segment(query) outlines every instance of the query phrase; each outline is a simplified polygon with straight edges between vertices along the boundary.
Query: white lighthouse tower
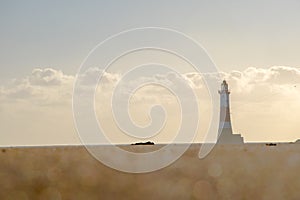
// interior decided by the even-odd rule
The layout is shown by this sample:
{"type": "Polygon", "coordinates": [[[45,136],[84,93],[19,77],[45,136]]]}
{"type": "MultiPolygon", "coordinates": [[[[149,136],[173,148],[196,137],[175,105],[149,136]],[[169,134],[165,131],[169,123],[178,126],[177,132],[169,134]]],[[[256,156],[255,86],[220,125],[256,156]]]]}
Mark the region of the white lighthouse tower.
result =
{"type": "Polygon", "coordinates": [[[241,135],[235,134],[233,134],[231,122],[230,113],[229,96],[230,92],[228,88],[228,85],[225,80],[224,80],[222,84],[221,85],[221,90],[219,90],[220,98],[220,112],[219,133],[218,143],[228,144],[243,143],[243,139],[241,135]]]}

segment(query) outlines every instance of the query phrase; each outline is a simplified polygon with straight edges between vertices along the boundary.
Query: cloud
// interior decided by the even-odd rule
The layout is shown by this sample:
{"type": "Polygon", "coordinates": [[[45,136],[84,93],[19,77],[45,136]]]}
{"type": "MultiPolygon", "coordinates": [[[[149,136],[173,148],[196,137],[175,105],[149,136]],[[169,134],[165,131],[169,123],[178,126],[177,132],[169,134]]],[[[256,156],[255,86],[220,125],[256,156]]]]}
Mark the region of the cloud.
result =
{"type": "Polygon", "coordinates": [[[290,67],[284,66],[274,66],[269,68],[256,68],[252,67],[248,68],[243,71],[233,71],[228,73],[224,73],[224,77],[228,82],[233,93],[236,97],[236,99],[243,101],[262,101],[269,97],[268,101],[280,101],[292,98],[300,98],[300,72],[299,68],[290,67]]]}
{"type": "Polygon", "coordinates": [[[63,74],[63,72],[59,70],[57,70],[50,68],[40,69],[42,68],[37,68],[33,70],[30,76],[26,78],[28,81],[30,85],[45,86],[57,86],[69,83],[71,81],[73,81],[74,77],[72,76],[67,75],[63,74]]]}
{"type": "Polygon", "coordinates": [[[98,80],[100,81],[99,84],[104,85],[112,85],[116,83],[120,78],[120,75],[116,73],[111,73],[103,71],[103,70],[96,67],[92,67],[94,68],[90,68],[80,75],[78,76],[78,80],[79,80],[81,85],[90,86],[88,85],[93,85],[99,82],[98,81],[98,80]],[[99,79],[101,75],[101,80],[99,80],[99,79]]]}
{"type": "Polygon", "coordinates": [[[282,66],[274,66],[266,69],[264,68],[258,68],[250,67],[243,71],[233,71],[225,74],[224,78],[225,78],[234,82],[239,83],[240,83],[242,87],[246,85],[258,85],[262,84],[283,85],[287,85],[296,84],[300,82],[300,70],[297,68],[282,66]]]}
{"type": "Polygon", "coordinates": [[[299,68],[284,66],[274,66],[269,68],[264,68],[250,67],[242,71],[234,70],[227,72],[220,72],[219,75],[215,74],[209,74],[191,73],[185,74],[186,78],[191,82],[192,87],[201,91],[205,90],[205,85],[204,79],[212,79],[220,82],[224,79],[229,83],[230,89],[238,98],[237,99],[249,100],[253,100],[253,98],[257,98],[260,96],[272,95],[275,93],[280,96],[284,97],[296,95],[296,96],[300,95],[299,85],[300,81],[300,70],[299,68]]]}
{"type": "MultiPolygon", "coordinates": [[[[279,96],[284,97],[291,95],[300,95],[300,69],[298,68],[283,66],[275,66],[268,68],[260,68],[250,67],[242,71],[234,70],[230,72],[220,72],[222,78],[227,80],[231,89],[236,97],[241,100],[252,100],[257,99],[261,96],[272,95],[275,93],[279,96]]],[[[0,97],[12,100],[25,99],[51,103],[52,100],[53,102],[65,101],[68,97],[71,101],[71,98],[75,76],[64,74],[61,70],[57,70],[50,68],[41,69],[36,67],[28,77],[12,80],[10,84],[0,87],[0,97]]],[[[80,77],[83,85],[88,85],[99,79],[98,78],[101,72],[103,77],[99,83],[102,92],[111,92],[116,83],[121,79],[121,75],[115,73],[103,72],[97,68],[91,68],[80,77]]],[[[143,77],[143,75],[127,82],[123,90],[131,90],[130,88],[148,81],[159,82],[168,86],[181,80],[176,74],[169,73],[167,74],[158,74],[153,77],[143,77]]],[[[201,92],[205,91],[203,76],[215,79],[219,78],[213,74],[205,75],[197,73],[187,73],[182,76],[189,83],[192,88],[201,92]]],[[[164,96],[162,87],[148,87],[145,94],[164,96]]]]}
{"type": "Polygon", "coordinates": [[[38,105],[60,104],[65,103],[71,100],[72,88],[74,80],[74,77],[70,75],[65,75],[62,71],[49,68],[42,69],[40,68],[35,68],[31,74],[23,78],[19,79],[15,79],[11,81],[8,85],[2,86],[0,92],[1,92],[2,100],[4,100],[8,103],[12,103],[16,101],[28,101],[38,105]]]}

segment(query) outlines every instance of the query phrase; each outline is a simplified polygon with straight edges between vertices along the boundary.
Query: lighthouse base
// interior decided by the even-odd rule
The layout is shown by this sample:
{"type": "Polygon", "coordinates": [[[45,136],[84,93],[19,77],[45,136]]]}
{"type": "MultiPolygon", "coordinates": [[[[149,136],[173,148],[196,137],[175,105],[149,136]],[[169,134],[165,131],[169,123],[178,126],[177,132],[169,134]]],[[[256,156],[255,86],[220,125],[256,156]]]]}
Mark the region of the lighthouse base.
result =
{"type": "Polygon", "coordinates": [[[232,130],[230,129],[223,129],[221,133],[219,138],[218,139],[218,143],[221,144],[243,144],[244,142],[243,137],[239,134],[232,134],[232,130]]]}

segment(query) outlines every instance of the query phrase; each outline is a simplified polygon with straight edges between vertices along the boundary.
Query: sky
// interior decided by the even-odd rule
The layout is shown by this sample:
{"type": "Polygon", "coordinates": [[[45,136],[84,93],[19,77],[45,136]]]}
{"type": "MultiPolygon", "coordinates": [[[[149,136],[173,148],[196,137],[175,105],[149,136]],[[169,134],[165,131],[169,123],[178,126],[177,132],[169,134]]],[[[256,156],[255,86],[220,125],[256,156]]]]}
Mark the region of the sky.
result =
{"type": "MultiPolygon", "coordinates": [[[[241,133],[246,141],[293,141],[300,137],[300,129],[297,122],[300,116],[300,58],[298,54],[300,50],[300,2],[295,0],[280,1],[274,0],[252,1],[113,1],[29,1],[24,2],[8,1],[0,1],[0,102],[0,145],[72,144],[79,143],[72,112],[72,94],[76,73],[88,53],[100,42],[112,35],[128,29],[151,26],[169,28],[180,31],[191,37],[203,46],[228,82],[231,89],[231,110],[233,127],[236,133],[241,133]]],[[[108,87],[100,91],[100,96],[111,91],[111,87],[118,79],[118,74],[108,72],[107,77],[108,87]]],[[[197,92],[201,92],[203,83],[197,74],[189,75],[185,74],[197,92]]],[[[141,106],[147,106],[149,102],[145,101],[141,105],[134,103],[138,108],[133,108],[132,112],[137,114],[134,118],[142,123],[147,123],[147,115],[139,113],[141,106]]],[[[122,136],[115,136],[114,142],[132,142],[122,136]]],[[[174,105],[166,91],[166,97],[162,104],[174,105]]],[[[162,138],[155,138],[155,142],[167,141],[172,135],[162,138]]],[[[114,130],[111,123],[107,122],[109,130],[114,130]]],[[[178,119],[169,122],[171,127],[178,119]]],[[[111,116],[105,112],[100,116],[111,116]]],[[[147,95],[140,91],[141,96],[147,95]]],[[[170,133],[172,129],[165,129],[170,133]]],[[[202,140],[203,135],[197,138],[202,140]]]]}

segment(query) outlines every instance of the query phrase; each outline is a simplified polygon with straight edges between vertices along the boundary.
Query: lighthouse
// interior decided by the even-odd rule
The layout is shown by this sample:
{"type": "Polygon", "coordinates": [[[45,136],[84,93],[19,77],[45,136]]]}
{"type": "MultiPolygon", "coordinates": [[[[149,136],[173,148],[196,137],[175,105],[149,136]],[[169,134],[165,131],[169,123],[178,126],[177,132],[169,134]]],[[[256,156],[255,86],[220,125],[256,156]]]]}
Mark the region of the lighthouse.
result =
{"type": "Polygon", "coordinates": [[[230,113],[230,103],[229,99],[230,91],[229,91],[227,82],[224,80],[221,85],[221,90],[219,90],[220,98],[220,117],[218,135],[219,135],[218,142],[218,143],[229,144],[243,143],[243,138],[238,134],[233,134],[230,113]]]}

